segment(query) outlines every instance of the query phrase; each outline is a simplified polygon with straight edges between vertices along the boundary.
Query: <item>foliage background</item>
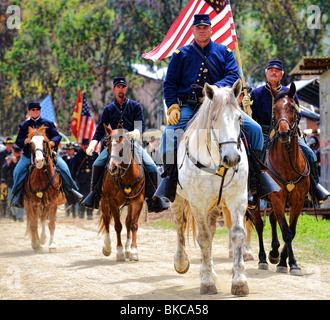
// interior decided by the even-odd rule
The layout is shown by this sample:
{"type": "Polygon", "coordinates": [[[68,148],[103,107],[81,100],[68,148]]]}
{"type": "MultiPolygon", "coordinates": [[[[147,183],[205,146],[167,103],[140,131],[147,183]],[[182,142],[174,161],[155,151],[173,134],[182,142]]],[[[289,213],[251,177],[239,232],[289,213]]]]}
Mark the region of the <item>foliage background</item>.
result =
{"type": "MultiPolygon", "coordinates": [[[[132,63],[143,63],[152,66],[167,66],[169,59],[155,63],[142,59],[142,53],[151,50],[160,43],[173,22],[189,0],[124,0],[120,1],[110,0],[87,1],[79,0],[26,0],[8,1],[0,0],[0,136],[16,135],[19,123],[24,121],[26,114],[26,102],[44,99],[47,94],[47,88],[51,90],[59,128],[68,135],[78,87],[86,89],[89,98],[97,95],[97,99],[89,99],[93,114],[98,122],[103,107],[113,100],[110,81],[114,76],[123,75],[129,78],[131,86],[128,94],[134,99],[133,90],[140,82],[133,72],[132,63]],[[21,23],[19,29],[9,29],[6,24],[10,15],[5,12],[9,5],[18,5],[21,11],[21,23]]],[[[322,55],[329,54],[327,32],[330,4],[328,0],[319,0],[317,5],[320,10],[321,26],[315,29],[308,27],[309,14],[306,9],[316,4],[306,0],[270,0],[266,2],[259,0],[246,1],[232,0],[231,3],[245,76],[252,87],[259,81],[263,81],[266,62],[273,57],[283,60],[287,71],[291,70],[303,55],[322,55]]],[[[291,80],[285,74],[284,83],[291,80]]]]}

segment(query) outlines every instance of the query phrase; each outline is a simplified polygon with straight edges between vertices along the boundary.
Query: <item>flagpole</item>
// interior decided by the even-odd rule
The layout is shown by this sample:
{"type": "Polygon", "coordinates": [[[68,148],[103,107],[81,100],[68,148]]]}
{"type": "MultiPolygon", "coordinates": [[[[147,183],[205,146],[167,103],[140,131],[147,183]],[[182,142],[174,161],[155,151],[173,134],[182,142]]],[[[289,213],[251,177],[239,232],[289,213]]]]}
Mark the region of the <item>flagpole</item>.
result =
{"type": "MultiPolygon", "coordinates": [[[[238,43],[239,42],[235,42],[235,47],[237,56],[237,60],[239,69],[241,76],[242,83],[243,87],[243,90],[244,96],[247,96],[248,94],[246,86],[246,83],[243,70],[240,54],[238,43]]],[[[252,111],[249,105],[244,111],[251,117],[252,117],[252,111]]]]}

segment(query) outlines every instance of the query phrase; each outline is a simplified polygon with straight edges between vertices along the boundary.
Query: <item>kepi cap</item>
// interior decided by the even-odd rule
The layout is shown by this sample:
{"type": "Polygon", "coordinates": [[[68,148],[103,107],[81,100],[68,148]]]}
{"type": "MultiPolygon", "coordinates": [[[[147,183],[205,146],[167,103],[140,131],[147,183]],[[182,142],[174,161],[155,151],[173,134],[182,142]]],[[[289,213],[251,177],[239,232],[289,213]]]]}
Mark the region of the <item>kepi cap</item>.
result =
{"type": "Polygon", "coordinates": [[[210,26],[211,24],[210,19],[208,14],[195,14],[194,17],[193,26],[205,25],[209,25],[210,26]]]}
{"type": "Polygon", "coordinates": [[[272,68],[276,68],[282,70],[284,70],[283,66],[283,62],[280,60],[271,60],[268,62],[267,69],[272,68]]]}
{"type": "Polygon", "coordinates": [[[33,108],[37,108],[41,109],[41,107],[39,103],[40,102],[29,102],[28,105],[28,110],[31,110],[33,108]]]}

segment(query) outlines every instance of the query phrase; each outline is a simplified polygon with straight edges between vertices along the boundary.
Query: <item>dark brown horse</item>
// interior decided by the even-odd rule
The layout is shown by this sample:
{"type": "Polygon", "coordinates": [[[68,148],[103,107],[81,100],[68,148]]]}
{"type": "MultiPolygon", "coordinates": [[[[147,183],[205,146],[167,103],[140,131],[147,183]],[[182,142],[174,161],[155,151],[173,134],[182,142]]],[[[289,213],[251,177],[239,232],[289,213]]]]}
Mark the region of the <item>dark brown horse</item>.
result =
{"type": "Polygon", "coordinates": [[[125,134],[123,128],[120,124],[118,129],[112,130],[104,125],[106,132],[109,136],[107,146],[109,153],[109,161],[107,165],[107,169],[102,186],[101,207],[102,215],[100,219],[100,232],[104,231],[105,235],[104,240],[103,254],[108,257],[111,253],[111,244],[109,231],[111,218],[114,218],[115,225],[115,229],[117,236],[117,261],[123,261],[127,258],[138,261],[137,240],[138,220],[144,203],[145,183],[145,178],[142,165],[135,162],[133,154],[131,150],[131,143],[125,134]],[[128,205],[126,220],[127,238],[125,245],[125,254],[121,239],[122,224],[120,220],[120,208],[125,205],[128,205]]]}
{"type": "MultiPolygon", "coordinates": [[[[308,162],[298,146],[298,121],[294,98],[296,91],[295,83],[292,83],[288,92],[280,91],[275,97],[273,112],[273,122],[272,126],[273,134],[269,147],[266,151],[265,162],[269,169],[269,173],[281,187],[280,191],[276,193],[272,193],[268,195],[272,205],[270,216],[270,221],[272,229],[272,249],[269,254],[269,259],[271,263],[277,264],[277,272],[287,272],[287,257],[289,261],[290,273],[294,275],[302,275],[301,270],[297,264],[293,253],[292,242],[295,236],[297,220],[303,208],[306,194],[308,193],[310,185],[309,168],[308,162]],[[280,245],[277,235],[276,228],[277,221],[279,224],[285,244],[280,256],[278,249],[280,245]],[[285,208],[287,205],[290,209],[289,226],[285,216],[285,208]]],[[[268,269],[262,238],[263,224],[260,215],[260,207],[255,213],[255,223],[259,238],[259,269],[268,269]]]]}
{"type": "Polygon", "coordinates": [[[33,161],[25,188],[25,192],[24,205],[26,210],[27,220],[27,233],[30,233],[32,248],[36,251],[42,251],[42,246],[46,241],[45,225],[47,216],[49,215],[49,223],[48,225],[50,233],[49,252],[56,252],[56,247],[54,239],[55,225],[55,219],[58,203],[57,203],[60,191],[61,180],[59,175],[56,170],[51,154],[50,142],[46,135],[46,127],[42,125],[39,129],[29,128],[28,138],[30,138],[31,151],[33,155],[33,161]],[[42,226],[42,230],[39,239],[38,228],[38,220],[39,216],[42,226]]]}

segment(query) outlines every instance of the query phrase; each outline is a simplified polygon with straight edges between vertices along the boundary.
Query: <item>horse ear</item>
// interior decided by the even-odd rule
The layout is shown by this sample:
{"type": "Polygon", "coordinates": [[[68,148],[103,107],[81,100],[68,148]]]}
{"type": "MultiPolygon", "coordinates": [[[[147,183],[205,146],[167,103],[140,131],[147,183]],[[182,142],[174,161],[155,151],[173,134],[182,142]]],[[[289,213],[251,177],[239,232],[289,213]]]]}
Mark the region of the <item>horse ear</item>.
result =
{"type": "Polygon", "coordinates": [[[242,83],[240,78],[238,79],[237,79],[232,88],[232,91],[235,97],[238,98],[241,93],[242,89],[242,83]]]}
{"type": "Polygon", "coordinates": [[[294,82],[292,82],[290,88],[288,92],[288,96],[293,99],[296,93],[296,87],[294,82]]]}
{"type": "Polygon", "coordinates": [[[207,83],[205,83],[204,89],[207,97],[211,100],[212,100],[214,95],[214,91],[212,87],[207,83]]]}
{"type": "Polygon", "coordinates": [[[117,129],[124,129],[124,127],[120,124],[118,124],[117,129]]]}
{"type": "Polygon", "coordinates": [[[104,128],[106,132],[109,136],[111,135],[111,131],[112,131],[108,126],[103,123],[104,128]]]}

